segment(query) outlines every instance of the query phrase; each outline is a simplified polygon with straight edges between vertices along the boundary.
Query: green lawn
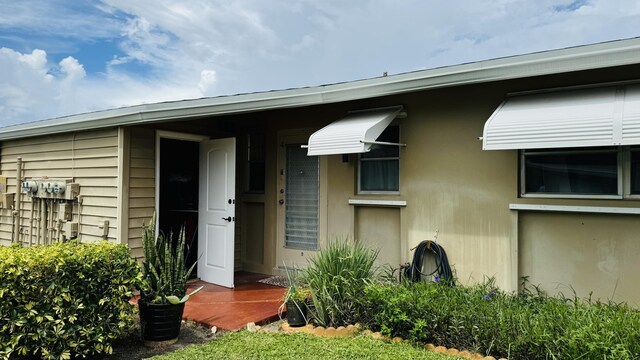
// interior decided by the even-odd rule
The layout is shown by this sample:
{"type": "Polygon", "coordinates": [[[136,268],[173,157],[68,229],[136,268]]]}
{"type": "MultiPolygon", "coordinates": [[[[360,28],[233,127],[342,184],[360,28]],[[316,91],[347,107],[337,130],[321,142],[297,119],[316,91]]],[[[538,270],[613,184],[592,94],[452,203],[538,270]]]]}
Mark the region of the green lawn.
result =
{"type": "Polygon", "coordinates": [[[398,343],[390,343],[366,337],[346,338],[327,338],[317,337],[305,334],[255,333],[242,331],[229,333],[206,344],[188,348],[152,358],[157,360],[190,359],[324,359],[410,359],[445,360],[454,358],[437,353],[420,349],[408,344],[398,343]]]}

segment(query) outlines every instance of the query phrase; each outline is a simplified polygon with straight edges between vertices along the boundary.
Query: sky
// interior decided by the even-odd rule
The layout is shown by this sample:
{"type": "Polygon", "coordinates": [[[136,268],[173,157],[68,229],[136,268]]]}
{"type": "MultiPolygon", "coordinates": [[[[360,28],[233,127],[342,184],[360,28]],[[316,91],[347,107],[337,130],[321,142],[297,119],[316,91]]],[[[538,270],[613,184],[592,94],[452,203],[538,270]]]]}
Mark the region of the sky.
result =
{"type": "Polygon", "coordinates": [[[635,0],[313,0],[28,0],[0,0],[0,126],[138,104],[318,85],[355,80],[462,63],[640,36],[640,1],[635,0]]]}

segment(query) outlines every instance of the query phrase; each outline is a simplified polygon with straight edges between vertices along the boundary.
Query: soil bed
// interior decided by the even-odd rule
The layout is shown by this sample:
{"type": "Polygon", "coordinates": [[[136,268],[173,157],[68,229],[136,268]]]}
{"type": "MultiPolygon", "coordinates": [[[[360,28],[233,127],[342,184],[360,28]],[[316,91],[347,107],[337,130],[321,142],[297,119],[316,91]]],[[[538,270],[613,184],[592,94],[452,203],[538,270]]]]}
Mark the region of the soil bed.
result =
{"type": "Polygon", "coordinates": [[[213,334],[210,329],[190,321],[183,321],[180,334],[176,343],[163,347],[155,348],[146,347],[140,336],[140,330],[138,321],[129,334],[113,342],[113,354],[104,356],[99,359],[106,360],[126,360],[144,359],[181,349],[194,344],[202,344],[211,340],[220,335],[220,333],[213,334]]]}

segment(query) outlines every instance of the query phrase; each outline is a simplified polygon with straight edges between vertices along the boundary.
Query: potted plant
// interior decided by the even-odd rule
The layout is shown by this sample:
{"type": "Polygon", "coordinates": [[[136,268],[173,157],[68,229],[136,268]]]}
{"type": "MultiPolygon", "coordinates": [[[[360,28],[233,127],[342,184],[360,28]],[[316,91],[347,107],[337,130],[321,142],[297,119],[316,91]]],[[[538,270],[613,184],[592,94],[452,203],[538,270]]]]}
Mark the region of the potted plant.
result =
{"type": "Polygon", "coordinates": [[[290,269],[285,267],[287,274],[289,285],[287,292],[285,294],[281,308],[286,307],[286,316],[288,324],[293,327],[305,326],[308,322],[307,312],[308,312],[307,304],[310,296],[310,291],[307,289],[300,286],[298,282],[297,269],[290,269]]]}
{"type": "Polygon", "coordinates": [[[198,288],[189,294],[186,294],[187,287],[186,283],[195,266],[195,262],[187,271],[184,262],[184,247],[185,239],[184,228],[180,231],[177,243],[174,248],[170,236],[166,239],[161,233],[156,236],[155,229],[155,214],[149,224],[143,227],[143,248],[144,252],[143,271],[143,285],[138,303],[140,316],[142,338],[147,344],[156,346],[160,343],[167,344],[175,343],[179,334],[185,302],[193,295],[203,288],[198,288]]]}

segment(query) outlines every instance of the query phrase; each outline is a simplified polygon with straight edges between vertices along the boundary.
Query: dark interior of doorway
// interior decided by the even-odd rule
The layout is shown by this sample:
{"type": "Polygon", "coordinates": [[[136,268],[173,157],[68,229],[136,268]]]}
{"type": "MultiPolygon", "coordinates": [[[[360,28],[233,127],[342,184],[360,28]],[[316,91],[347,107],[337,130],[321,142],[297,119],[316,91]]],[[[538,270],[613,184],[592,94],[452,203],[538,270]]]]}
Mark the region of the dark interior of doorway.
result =
{"type": "MultiPolygon", "coordinates": [[[[181,229],[184,225],[185,235],[185,265],[189,268],[197,259],[198,201],[199,165],[198,161],[199,149],[199,142],[160,138],[160,152],[159,213],[159,229],[166,236],[172,235],[172,240],[176,243],[181,229]]],[[[196,276],[197,269],[193,270],[192,277],[196,276]]]]}

